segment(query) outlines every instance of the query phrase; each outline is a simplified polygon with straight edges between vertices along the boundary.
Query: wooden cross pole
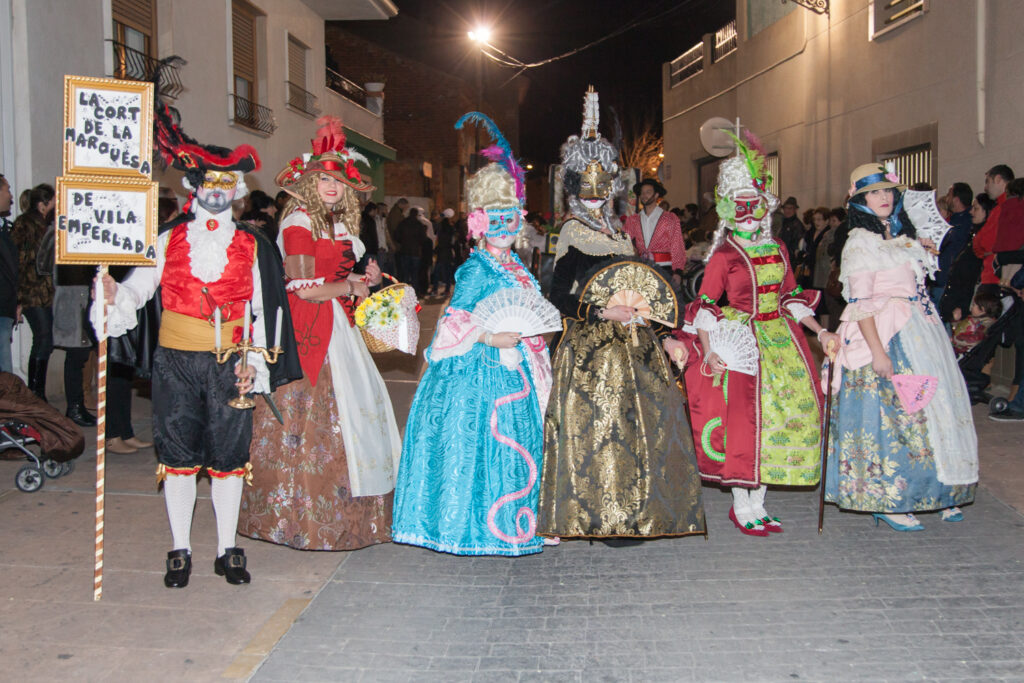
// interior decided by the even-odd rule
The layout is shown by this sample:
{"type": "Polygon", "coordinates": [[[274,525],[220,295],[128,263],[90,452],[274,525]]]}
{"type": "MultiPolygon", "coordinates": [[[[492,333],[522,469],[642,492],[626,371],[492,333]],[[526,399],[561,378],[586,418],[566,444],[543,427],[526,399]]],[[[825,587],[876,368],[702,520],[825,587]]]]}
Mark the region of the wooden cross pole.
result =
{"type": "Polygon", "coordinates": [[[95,533],[94,601],[98,601],[102,598],[103,580],[104,536],[105,474],[106,399],[107,369],[107,336],[106,303],[103,281],[109,270],[106,264],[98,266],[95,285],[94,304],[98,313],[99,335],[97,373],[97,417],[96,472],[95,533]]]}

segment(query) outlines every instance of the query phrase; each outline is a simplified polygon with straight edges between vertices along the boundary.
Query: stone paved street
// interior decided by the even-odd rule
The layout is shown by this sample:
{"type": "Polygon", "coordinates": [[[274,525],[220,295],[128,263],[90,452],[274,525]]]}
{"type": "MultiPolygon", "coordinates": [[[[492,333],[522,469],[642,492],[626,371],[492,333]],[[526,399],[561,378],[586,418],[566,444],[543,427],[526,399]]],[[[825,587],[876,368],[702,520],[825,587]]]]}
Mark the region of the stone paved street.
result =
{"type": "Polygon", "coordinates": [[[936,514],[921,515],[926,533],[897,533],[865,516],[826,508],[824,535],[816,534],[817,492],[769,492],[769,510],[786,521],[786,533],[766,538],[743,537],[726,518],[731,496],[715,488],[704,488],[710,537],[661,540],[623,549],[573,540],[526,559],[459,558],[395,543],[349,554],[252,680],[467,681],[525,681],[1024,680],[1024,499],[1017,484],[1024,469],[1020,445],[1022,426],[992,423],[981,406],[974,408],[982,448],[982,486],[963,523],[941,522],[936,514]]]}
{"type": "MultiPolygon", "coordinates": [[[[704,489],[710,538],[692,537],[617,549],[575,540],[525,559],[461,558],[392,543],[349,553],[303,552],[243,539],[254,577],[251,586],[229,587],[212,572],[214,533],[207,486],[201,485],[193,536],[197,562],[189,588],[170,592],[161,583],[168,536],[163,501],[153,484],[153,451],[108,458],[106,589],[101,603],[92,602],[93,430],[87,430],[88,449],[72,476],[48,481],[38,493],[23,494],[12,487],[18,461],[0,462],[0,680],[107,680],[404,681],[779,681],[1024,680],[1024,424],[994,424],[975,406],[982,468],[978,499],[961,523],[943,523],[934,515],[922,515],[926,533],[902,534],[874,526],[870,518],[827,508],[824,536],[816,533],[817,492],[769,492],[769,511],[785,520],[787,532],[764,539],[741,536],[726,518],[731,498],[715,488],[704,489]]],[[[403,426],[421,368],[415,357],[390,354],[377,358],[403,426]]],[[[136,426],[148,438],[149,401],[136,399],[136,426]]],[[[440,307],[424,307],[422,341],[429,339],[440,307]]]]}
{"type": "Polygon", "coordinates": [[[766,539],[741,536],[726,518],[730,500],[724,492],[706,488],[710,537],[655,541],[637,547],[615,548],[575,541],[523,559],[455,558],[408,546],[386,545],[351,554],[257,673],[254,680],[466,681],[517,681],[1020,680],[1024,679],[1024,517],[983,490],[962,523],[943,523],[934,515],[922,515],[927,532],[902,534],[874,526],[870,517],[827,510],[824,536],[816,534],[816,493],[770,493],[770,511],[787,521],[787,532],[766,539]]]}

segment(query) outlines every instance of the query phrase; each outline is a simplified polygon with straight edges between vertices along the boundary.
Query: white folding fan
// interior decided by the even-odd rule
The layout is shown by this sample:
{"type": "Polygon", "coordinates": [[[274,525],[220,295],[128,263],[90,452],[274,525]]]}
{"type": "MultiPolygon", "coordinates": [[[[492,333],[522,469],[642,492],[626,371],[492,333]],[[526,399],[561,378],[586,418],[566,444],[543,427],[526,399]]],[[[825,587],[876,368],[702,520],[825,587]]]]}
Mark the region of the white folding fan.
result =
{"type": "Polygon", "coordinates": [[[709,332],[709,342],[711,350],[719,356],[728,370],[750,375],[756,375],[759,367],[759,351],[753,334],[748,326],[737,321],[723,319],[719,321],[715,328],[709,332]]]}
{"type": "MultiPolygon", "coordinates": [[[[942,216],[937,205],[935,191],[921,191],[907,190],[904,194],[904,207],[915,228],[918,239],[930,239],[934,244],[935,251],[939,249],[946,234],[952,227],[942,216]]],[[[931,268],[938,269],[937,255],[931,254],[931,268]]]]}
{"type": "Polygon", "coordinates": [[[478,326],[491,333],[504,332],[518,332],[523,338],[561,330],[561,316],[557,308],[535,291],[515,288],[504,288],[481,300],[470,314],[471,320],[478,326]]]}

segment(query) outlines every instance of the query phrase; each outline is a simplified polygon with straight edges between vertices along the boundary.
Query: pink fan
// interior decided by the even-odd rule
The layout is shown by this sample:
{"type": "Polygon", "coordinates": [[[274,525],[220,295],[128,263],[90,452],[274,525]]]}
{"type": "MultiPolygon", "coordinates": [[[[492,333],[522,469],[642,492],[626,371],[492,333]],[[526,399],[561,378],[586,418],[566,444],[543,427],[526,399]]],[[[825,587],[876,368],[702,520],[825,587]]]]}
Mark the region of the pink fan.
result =
{"type": "Polygon", "coordinates": [[[892,378],[893,385],[902,405],[907,413],[914,413],[924,408],[933,397],[938,387],[939,378],[933,376],[923,375],[895,374],[892,378]]]}

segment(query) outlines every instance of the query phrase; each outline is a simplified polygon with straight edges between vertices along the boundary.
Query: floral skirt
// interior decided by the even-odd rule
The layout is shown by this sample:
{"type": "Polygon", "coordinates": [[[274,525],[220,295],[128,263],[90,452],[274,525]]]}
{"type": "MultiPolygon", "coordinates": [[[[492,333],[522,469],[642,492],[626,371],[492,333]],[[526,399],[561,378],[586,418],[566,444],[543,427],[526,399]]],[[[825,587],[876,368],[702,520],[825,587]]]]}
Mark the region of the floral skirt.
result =
{"type": "MultiPolygon", "coordinates": [[[[855,370],[843,369],[842,383],[833,403],[826,482],[826,499],[845,509],[868,512],[901,513],[937,510],[973,502],[976,484],[946,485],[938,480],[929,426],[924,409],[910,415],[904,410],[891,381],[878,377],[869,364],[855,370]]],[[[901,341],[902,332],[893,337],[887,350],[896,374],[915,374],[901,341]]]]}
{"type": "Polygon", "coordinates": [[[329,366],[325,359],[315,388],[305,377],[277,389],[272,397],[284,417],[284,425],[277,421],[266,402],[259,398],[255,409],[250,461],[253,467],[253,485],[244,489],[238,528],[240,535],[306,550],[351,550],[389,541],[393,493],[354,498],[350,495],[348,465],[329,366]]]}

